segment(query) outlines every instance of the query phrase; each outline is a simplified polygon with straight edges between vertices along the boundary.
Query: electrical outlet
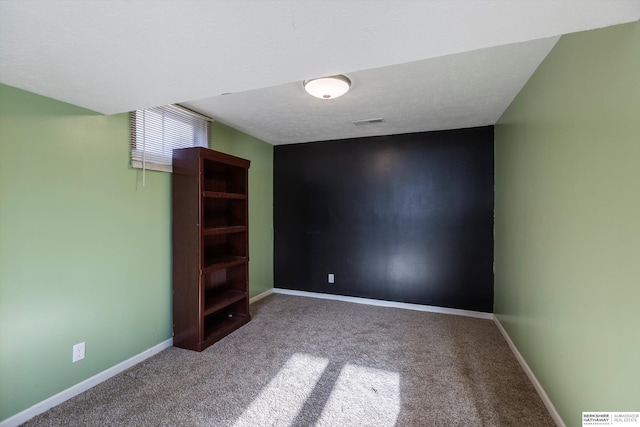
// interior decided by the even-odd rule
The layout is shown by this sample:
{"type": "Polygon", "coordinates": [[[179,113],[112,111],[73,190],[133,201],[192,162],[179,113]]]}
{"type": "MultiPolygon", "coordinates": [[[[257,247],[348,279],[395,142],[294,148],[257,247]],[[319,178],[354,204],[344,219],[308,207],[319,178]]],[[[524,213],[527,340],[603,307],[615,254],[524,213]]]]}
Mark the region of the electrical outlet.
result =
{"type": "Polygon", "coordinates": [[[328,276],[328,283],[333,284],[335,279],[335,277],[333,273],[329,273],[328,276]]]}
{"type": "Polygon", "coordinates": [[[73,346],[72,362],[74,363],[85,358],[85,342],[83,342],[73,346]]]}

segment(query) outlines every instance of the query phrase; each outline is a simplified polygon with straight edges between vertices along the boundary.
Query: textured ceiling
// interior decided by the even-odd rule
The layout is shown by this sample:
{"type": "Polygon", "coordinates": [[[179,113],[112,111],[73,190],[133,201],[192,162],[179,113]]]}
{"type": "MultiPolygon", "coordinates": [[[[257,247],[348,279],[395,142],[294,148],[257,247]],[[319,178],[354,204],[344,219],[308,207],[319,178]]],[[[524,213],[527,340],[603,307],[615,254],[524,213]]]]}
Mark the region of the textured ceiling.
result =
{"type": "Polygon", "coordinates": [[[274,144],[282,144],[434,130],[454,129],[494,124],[556,42],[556,37],[484,49],[346,74],[352,82],[352,88],[345,96],[331,100],[316,99],[306,94],[301,81],[273,87],[208,98],[200,101],[182,104],[197,111],[214,113],[217,119],[251,135],[260,135],[261,139],[274,144]],[[354,121],[382,118],[383,122],[354,125],[354,121]]]}
{"type": "Polygon", "coordinates": [[[391,133],[466,127],[494,123],[514,97],[561,34],[640,20],[640,0],[540,0],[355,1],[307,1],[301,0],[261,1],[95,1],[73,0],[45,1],[1,0],[0,5],[0,82],[107,114],[172,103],[184,103],[259,138],[274,144],[391,133]],[[353,88],[345,97],[327,101],[305,96],[300,83],[304,79],[342,73],[353,79],[353,88]],[[355,127],[350,121],[382,117],[384,123],[355,127]]]}

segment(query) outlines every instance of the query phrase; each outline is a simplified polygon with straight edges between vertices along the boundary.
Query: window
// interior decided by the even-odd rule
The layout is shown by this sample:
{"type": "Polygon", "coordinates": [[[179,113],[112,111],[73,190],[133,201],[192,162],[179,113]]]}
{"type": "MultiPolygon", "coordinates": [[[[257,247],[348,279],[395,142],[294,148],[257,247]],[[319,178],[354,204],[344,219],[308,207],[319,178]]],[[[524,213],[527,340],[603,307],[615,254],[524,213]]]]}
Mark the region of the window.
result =
{"type": "Polygon", "coordinates": [[[208,147],[208,123],[209,119],[178,106],[168,105],[144,110],[137,110],[131,113],[131,161],[132,167],[146,169],[172,172],[172,150],[176,148],[183,148],[197,146],[208,147]]]}

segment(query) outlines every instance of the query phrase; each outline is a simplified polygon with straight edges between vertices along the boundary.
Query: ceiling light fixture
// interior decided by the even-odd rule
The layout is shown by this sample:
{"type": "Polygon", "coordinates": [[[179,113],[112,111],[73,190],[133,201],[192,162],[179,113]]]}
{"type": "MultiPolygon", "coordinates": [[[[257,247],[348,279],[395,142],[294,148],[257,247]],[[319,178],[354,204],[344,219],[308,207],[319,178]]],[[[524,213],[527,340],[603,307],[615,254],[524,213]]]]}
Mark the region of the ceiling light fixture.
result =
{"type": "Polygon", "coordinates": [[[333,99],[342,96],[349,90],[351,82],[345,75],[337,75],[333,76],[307,80],[303,84],[306,92],[315,97],[322,99],[333,99]]]}

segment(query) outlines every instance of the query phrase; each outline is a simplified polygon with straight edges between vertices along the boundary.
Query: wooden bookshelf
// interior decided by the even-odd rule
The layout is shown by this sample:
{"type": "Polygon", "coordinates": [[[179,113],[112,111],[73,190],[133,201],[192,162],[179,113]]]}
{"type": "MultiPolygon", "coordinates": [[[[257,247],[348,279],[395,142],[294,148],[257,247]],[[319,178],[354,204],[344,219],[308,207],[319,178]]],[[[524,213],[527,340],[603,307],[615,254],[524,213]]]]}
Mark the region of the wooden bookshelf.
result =
{"type": "Polygon", "coordinates": [[[248,262],[248,175],[249,161],[201,147],[174,150],[172,182],[173,298],[174,346],[201,351],[249,321],[248,262]]]}

